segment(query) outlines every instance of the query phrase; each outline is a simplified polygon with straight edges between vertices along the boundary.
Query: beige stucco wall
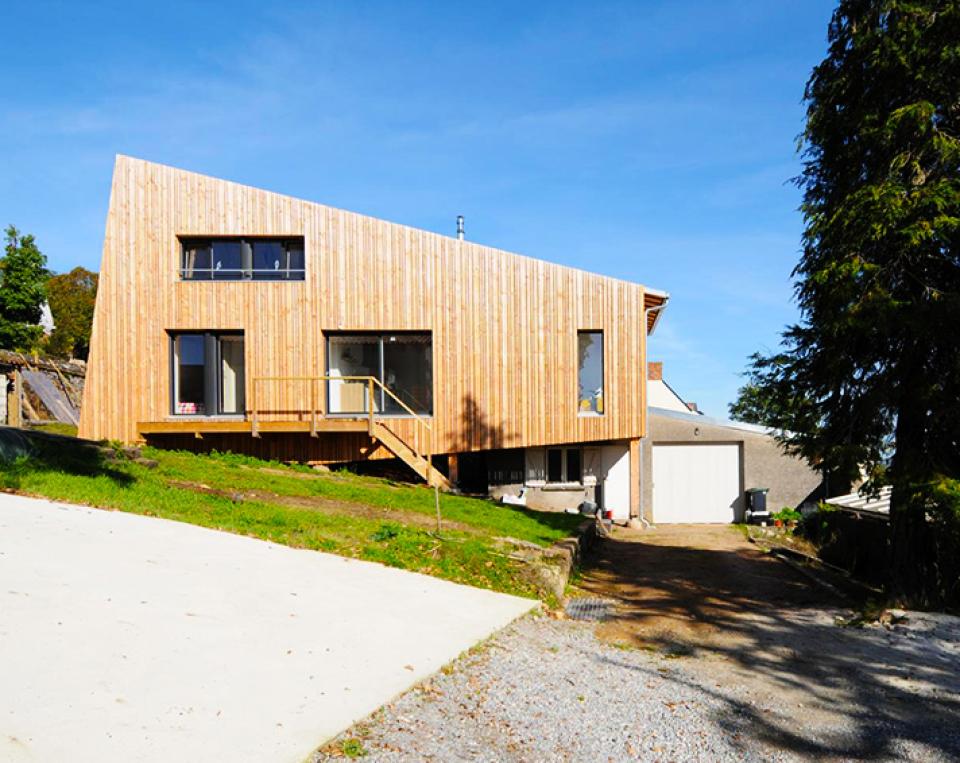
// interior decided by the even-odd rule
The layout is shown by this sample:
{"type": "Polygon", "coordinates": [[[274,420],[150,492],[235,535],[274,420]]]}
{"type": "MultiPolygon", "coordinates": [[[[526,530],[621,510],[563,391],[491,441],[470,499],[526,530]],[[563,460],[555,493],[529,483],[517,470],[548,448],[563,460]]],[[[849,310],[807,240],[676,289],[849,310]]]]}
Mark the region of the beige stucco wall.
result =
{"type": "MultiPolygon", "coordinates": [[[[650,410],[650,436],[642,443],[642,490],[644,513],[648,519],[653,516],[652,475],[652,449],[658,443],[707,443],[736,442],[741,444],[741,491],[753,487],[765,487],[770,489],[767,497],[769,510],[776,511],[786,506],[796,507],[809,498],[821,485],[820,475],[809,467],[805,461],[785,454],[771,435],[709,423],[702,417],[684,415],[680,418],[659,414],[650,410]]],[[[741,520],[744,506],[740,505],[738,513],[741,520]]]]}

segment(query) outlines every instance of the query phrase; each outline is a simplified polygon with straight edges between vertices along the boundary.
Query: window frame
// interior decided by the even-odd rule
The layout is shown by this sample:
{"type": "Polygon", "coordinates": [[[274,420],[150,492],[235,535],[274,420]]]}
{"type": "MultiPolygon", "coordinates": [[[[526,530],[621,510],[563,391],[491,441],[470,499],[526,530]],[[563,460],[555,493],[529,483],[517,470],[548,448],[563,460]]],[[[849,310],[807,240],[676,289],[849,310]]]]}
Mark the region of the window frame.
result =
{"type": "Polygon", "coordinates": [[[607,358],[605,338],[605,331],[601,328],[577,329],[576,336],[575,355],[578,359],[576,385],[577,392],[576,397],[576,411],[578,417],[588,418],[605,416],[608,411],[606,393],[606,368],[607,358]],[[581,335],[599,334],[600,340],[600,351],[601,355],[600,364],[601,382],[600,389],[601,411],[591,409],[585,410],[581,408],[580,381],[581,369],[579,359],[581,335]]]}
{"type": "Polygon", "coordinates": [[[219,282],[234,283],[254,282],[261,283],[302,283],[306,281],[307,267],[306,240],[304,235],[204,235],[178,234],[177,239],[179,247],[178,260],[178,281],[188,283],[196,282],[207,283],[219,282]],[[253,245],[257,243],[280,243],[287,255],[289,264],[289,253],[298,245],[303,254],[303,268],[265,269],[253,269],[253,245]],[[217,272],[213,265],[213,246],[215,242],[236,243],[241,244],[241,258],[244,244],[250,244],[250,268],[237,268],[238,276],[229,278],[215,277],[217,272]],[[198,271],[186,267],[187,248],[206,242],[210,249],[211,263],[204,277],[188,277],[187,273],[198,271]],[[265,277],[257,277],[258,273],[266,274],[275,273],[285,273],[286,277],[277,278],[265,277]]]}
{"type": "Polygon", "coordinates": [[[544,450],[544,476],[543,485],[547,488],[555,488],[561,486],[580,487],[584,486],[584,469],[583,446],[547,446],[544,450]],[[551,481],[550,476],[549,460],[551,452],[561,452],[561,481],[551,481]],[[579,478],[571,480],[569,470],[569,452],[578,452],[579,462],[579,478]]]}
{"type": "Polygon", "coordinates": [[[432,419],[434,415],[435,397],[435,379],[433,371],[435,364],[433,336],[433,330],[371,331],[336,331],[323,331],[325,353],[326,397],[325,408],[327,417],[336,417],[355,418],[359,415],[366,415],[366,411],[356,412],[352,411],[338,412],[331,412],[331,383],[336,379],[331,379],[331,361],[330,338],[345,337],[372,337],[377,339],[379,359],[376,376],[385,387],[385,365],[384,340],[391,336],[424,336],[429,339],[430,349],[430,404],[428,412],[417,412],[414,416],[404,410],[386,413],[386,393],[378,386],[378,396],[379,408],[374,411],[378,418],[418,418],[432,419]]]}
{"type": "Polygon", "coordinates": [[[222,363],[221,338],[226,337],[239,337],[243,342],[244,370],[247,365],[246,361],[247,357],[246,332],[242,329],[209,330],[195,329],[168,329],[170,401],[169,415],[178,419],[205,418],[246,419],[246,374],[245,372],[242,390],[243,396],[239,412],[223,412],[222,363]],[[184,336],[198,336],[204,338],[204,413],[181,413],[177,411],[179,384],[179,368],[176,345],[177,338],[184,336]],[[213,387],[216,391],[214,396],[215,404],[214,412],[209,412],[209,387],[206,375],[211,367],[215,375],[213,387]],[[214,358],[207,358],[206,342],[209,337],[213,339],[216,349],[214,358]]]}

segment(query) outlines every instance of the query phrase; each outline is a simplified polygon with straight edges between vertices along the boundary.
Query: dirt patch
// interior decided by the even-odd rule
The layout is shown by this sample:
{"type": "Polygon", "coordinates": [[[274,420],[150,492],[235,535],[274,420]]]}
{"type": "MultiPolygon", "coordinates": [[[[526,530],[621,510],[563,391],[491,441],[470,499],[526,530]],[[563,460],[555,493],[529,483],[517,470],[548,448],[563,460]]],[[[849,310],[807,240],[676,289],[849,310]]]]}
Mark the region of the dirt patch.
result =
{"type": "Polygon", "coordinates": [[[733,688],[741,696],[731,728],[760,735],[778,748],[821,759],[900,758],[898,745],[907,739],[929,746],[933,760],[943,751],[960,751],[953,728],[960,719],[960,665],[950,639],[883,623],[844,628],[843,623],[857,622],[847,604],[749,542],[739,530],[726,526],[665,526],[649,531],[622,531],[602,542],[583,575],[581,587],[590,594],[618,600],[613,618],[595,628],[597,637],[609,643],[648,650],[669,659],[670,666],[728,698],[733,688]]]}
{"type": "MultiPolygon", "coordinates": [[[[396,522],[432,530],[436,530],[436,518],[430,515],[394,508],[376,507],[365,504],[347,502],[312,496],[286,496],[263,490],[224,490],[193,482],[176,480],[171,480],[167,483],[174,487],[224,497],[235,502],[252,501],[304,509],[334,515],[348,514],[363,518],[396,522]]],[[[442,525],[444,529],[461,531],[472,534],[479,534],[475,528],[466,524],[444,519],[442,525]]],[[[303,475],[310,480],[312,475],[303,475]]]]}
{"type": "Polygon", "coordinates": [[[647,531],[620,530],[613,538],[605,540],[585,571],[580,587],[591,594],[616,598],[620,602],[615,617],[598,628],[598,637],[612,643],[627,643],[682,652],[684,648],[703,648],[715,643],[721,647],[736,638],[736,630],[729,627],[731,621],[768,614],[779,609],[840,604],[809,585],[802,577],[779,561],[763,554],[734,529],[724,526],[676,526],[647,531]]]}

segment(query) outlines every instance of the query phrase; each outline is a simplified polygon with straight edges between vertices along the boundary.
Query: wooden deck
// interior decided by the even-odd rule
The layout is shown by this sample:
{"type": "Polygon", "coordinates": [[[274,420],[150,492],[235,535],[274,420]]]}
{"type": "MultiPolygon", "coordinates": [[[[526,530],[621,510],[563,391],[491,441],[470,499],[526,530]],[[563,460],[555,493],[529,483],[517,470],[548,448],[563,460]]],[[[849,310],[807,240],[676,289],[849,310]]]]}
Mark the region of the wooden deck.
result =
{"type": "Polygon", "coordinates": [[[302,433],[317,436],[323,433],[367,433],[373,441],[380,443],[408,465],[429,484],[448,489],[452,487],[450,481],[432,464],[432,453],[422,451],[419,442],[414,442],[413,446],[400,437],[389,426],[390,419],[372,418],[367,416],[363,418],[317,417],[312,420],[264,421],[210,419],[199,417],[193,419],[137,422],[137,429],[141,437],[152,435],[192,435],[201,440],[205,434],[248,434],[252,437],[259,437],[264,433],[302,433]]]}
{"type": "MultiPolygon", "coordinates": [[[[142,435],[173,434],[194,434],[200,436],[205,434],[248,433],[253,434],[253,423],[249,420],[233,419],[229,420],[198,418],[194,419],[137,422],[137,430],[142,435]]],[[[309,420],[259,421],[256,426],[258,432],[279,433],[310,433],[314,428],[317,433],[367,432],[369,428],[368,419],[340,418],[320,418],[314,424],[309,420]]]]}

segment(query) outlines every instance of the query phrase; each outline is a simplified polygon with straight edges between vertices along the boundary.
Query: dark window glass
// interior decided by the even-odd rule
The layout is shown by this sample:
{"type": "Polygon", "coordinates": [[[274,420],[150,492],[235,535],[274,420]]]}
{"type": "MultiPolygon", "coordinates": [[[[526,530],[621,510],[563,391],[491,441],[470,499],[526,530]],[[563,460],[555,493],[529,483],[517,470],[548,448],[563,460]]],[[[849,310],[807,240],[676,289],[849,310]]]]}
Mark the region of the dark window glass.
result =
{"type": "Polygon", "coordinates": [[[173,334],[173,410],[177,415],[243,414],[245,410],[245,366],[243,334],[234,332],[228,333],[205,332],[173,334]]]}
{"type": "Polygon", "coordinates": [[[581,452],[579,449],[568,449],[566,452],[566,481],[578,483],[582,481],[582,475],[581,452]]]}
{"type": "MultiPolygon", "coordinates": [[[[408,407],[417,413],[429,413],[432,409],[432,343],[429,335],[390,335],[383,337],[383,381],[386,387],[408,407]]],[[[385,394],[384,409],[387,413],[403,414],[407,412],[393,397],[385,394]]]]}
{"type": "Polygon", "coordinates": [[[305,266],[304,248],[301,242],[289,242],[287,247],[288,267],[291,273],[291,278],[295,278],[297,273],[299,273],[299,278],[303,279],[303,274],[305,266]]]}
{"type": "Polygon", "coordinates": [[[212,242],[213,258],[213,279],[218,280],[240,280],[243,276],[243,264],[241,258],[241,241],[226,241],[216,240],[212,242]]]}
{"type": "Polygon", "coordinates": [[[578,412],[582,414],[586,413],[599,414],[604,413],[603,392],[604,381],[603,376],[603,332],[578,331],[578,359],[579,363],[578,378],[578,412]]]}
{"type": "Polygon", "coordinates": [[[286,247],[280,241],[253,241],[253,277],[258,280],[286,280],[289,273],[289,267],[286,247]]]}
{"type": "Polygon", "coordinates": [[[293,239],[235,238],[198,239],[182,239],[181,277],[185,280],[305,280],[304,242],[302,238],[293,239]]]}
{"type": "Polygon", "coordinates": [[[563,451],[559,449],[549,449],[547,452],[547,482],[563,482],[563,451]]]}
{"type": "Polygon", "coordinates": [[[205,414],[205,367],[206,363],[204,337],[200,334],[179,335],[175,339],[175,414],[205,414]]]}
{"type": "Polygon", "coordinates": [[[193,280],[211,278],[211,247],[209,242],[183,242],[183,278],[193,280]]]}

